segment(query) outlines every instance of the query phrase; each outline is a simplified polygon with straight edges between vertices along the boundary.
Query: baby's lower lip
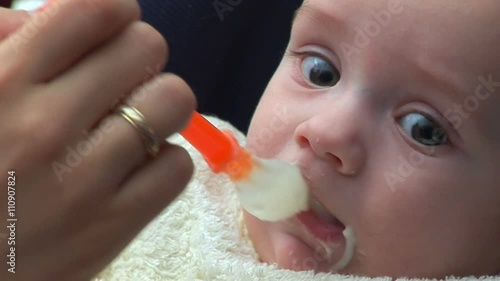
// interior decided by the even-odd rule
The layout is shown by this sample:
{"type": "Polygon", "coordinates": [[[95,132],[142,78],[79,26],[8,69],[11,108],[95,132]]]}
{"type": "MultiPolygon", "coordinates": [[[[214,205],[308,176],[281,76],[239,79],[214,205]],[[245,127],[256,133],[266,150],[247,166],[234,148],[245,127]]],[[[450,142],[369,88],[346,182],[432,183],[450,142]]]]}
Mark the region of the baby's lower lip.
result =
{"type": "Polygon", "coordinates": [[[302,212],[297,215],[298,221],[302,224],[309,230],[312,235],[318,239],[327,243],[332,243],[337,242],[343,237],[343,233],[345,226],[340,222],[330,222],[326,221],[321,218],[312,210],[307,210],[309,211],[302,212]]]}

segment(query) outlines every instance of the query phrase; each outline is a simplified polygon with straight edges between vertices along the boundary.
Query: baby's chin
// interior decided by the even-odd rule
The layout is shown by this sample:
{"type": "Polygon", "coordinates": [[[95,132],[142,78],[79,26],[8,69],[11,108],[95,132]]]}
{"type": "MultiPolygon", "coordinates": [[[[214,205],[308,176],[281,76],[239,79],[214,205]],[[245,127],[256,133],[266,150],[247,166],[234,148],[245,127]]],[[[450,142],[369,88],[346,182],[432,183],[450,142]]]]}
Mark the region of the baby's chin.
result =
{"type": "Polygon", "coordinates": [[[335,264],[342,256],[344,249],[343,243],[333,247],[333,255],[328,258],[326,256],[326,250],[318,243],[308,241],[307,237],[301,237],[302,235],[286,224],[281,222],[275,223],[264,222],[246,213],[245,219],[250,237],[257,252],[261,260],[269,264],[277,264],[280,268],[298,271],[305,271],[312,270],[316,272],[331,272],[332,268],[335,264]]]}
{"type": "Polygon", "coordinates": [[[323,250],[319,250],[312,247],[299,238],[291,234],[284,232],[272,233],[272,239],[274,254],[274,260],[265,262],[278,264],[280,268],[293,270],[296,271],[303,271],[312,270],[316,272],[330,272],[334,264],[332,261],[328,261],[322,254],[326,252],[323,250]]]}

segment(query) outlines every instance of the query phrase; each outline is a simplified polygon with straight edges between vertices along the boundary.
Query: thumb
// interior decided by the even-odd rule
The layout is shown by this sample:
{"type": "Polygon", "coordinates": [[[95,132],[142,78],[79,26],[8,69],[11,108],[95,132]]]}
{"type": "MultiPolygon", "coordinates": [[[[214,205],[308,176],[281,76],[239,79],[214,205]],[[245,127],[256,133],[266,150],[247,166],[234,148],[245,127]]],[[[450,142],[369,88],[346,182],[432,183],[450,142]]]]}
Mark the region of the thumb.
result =
{"type": "Polygon", "coordinates": [[[25,20],[27,20],[31,15],[26,11],[18,10],[14,10],[0,7],[0,41],[6,38],[10,34],[15,31],[24,24],[25,20]]]}

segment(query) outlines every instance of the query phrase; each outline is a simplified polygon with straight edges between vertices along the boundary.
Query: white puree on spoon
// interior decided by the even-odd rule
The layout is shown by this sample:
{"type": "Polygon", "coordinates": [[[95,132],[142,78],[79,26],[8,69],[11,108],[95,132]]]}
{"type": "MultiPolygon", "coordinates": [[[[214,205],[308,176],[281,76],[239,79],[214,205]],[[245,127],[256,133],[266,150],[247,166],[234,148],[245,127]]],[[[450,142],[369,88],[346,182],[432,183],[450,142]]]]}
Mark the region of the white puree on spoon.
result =
{"type": "Polygon", "coordinates": [[[251,214],[260,219],[266,221],[277,221],[287,219],[302,211],[308,210],[308,187],[301,174],[299,168],[285,162],[273,159],[258,159],[254,158],[255,167],[247,178],[235,182],[238,195],[243,208],[251,214]]]}

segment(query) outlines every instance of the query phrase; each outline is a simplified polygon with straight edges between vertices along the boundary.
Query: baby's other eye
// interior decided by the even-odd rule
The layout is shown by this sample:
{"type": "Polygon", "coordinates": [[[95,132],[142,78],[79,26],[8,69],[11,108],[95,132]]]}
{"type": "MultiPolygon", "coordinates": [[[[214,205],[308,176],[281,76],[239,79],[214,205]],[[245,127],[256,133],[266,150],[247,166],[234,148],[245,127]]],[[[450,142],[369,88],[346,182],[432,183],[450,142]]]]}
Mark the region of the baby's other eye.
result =
{"type": "Polygon", "coordinates": [[[339,82],[340,74],[336,68],[330,63],[324,59],[320,57],[316,56],[308,56],[303,59],[301,67],[302,68],[302,72],[306,79],[312,83],[317,86],[324,87],[330,87],[335,85],[339,82]]]}
{"type": "Polygon", "coordinates": [[[446,144],[448,142],[448,138],[443,128],[437,125],[434,121],[423,115],[418,113],[411,113],[402,117],[399,121],[400,125],[405,132],[415,140],[420,143],[427,146],[434,146],[446,144]]]}

